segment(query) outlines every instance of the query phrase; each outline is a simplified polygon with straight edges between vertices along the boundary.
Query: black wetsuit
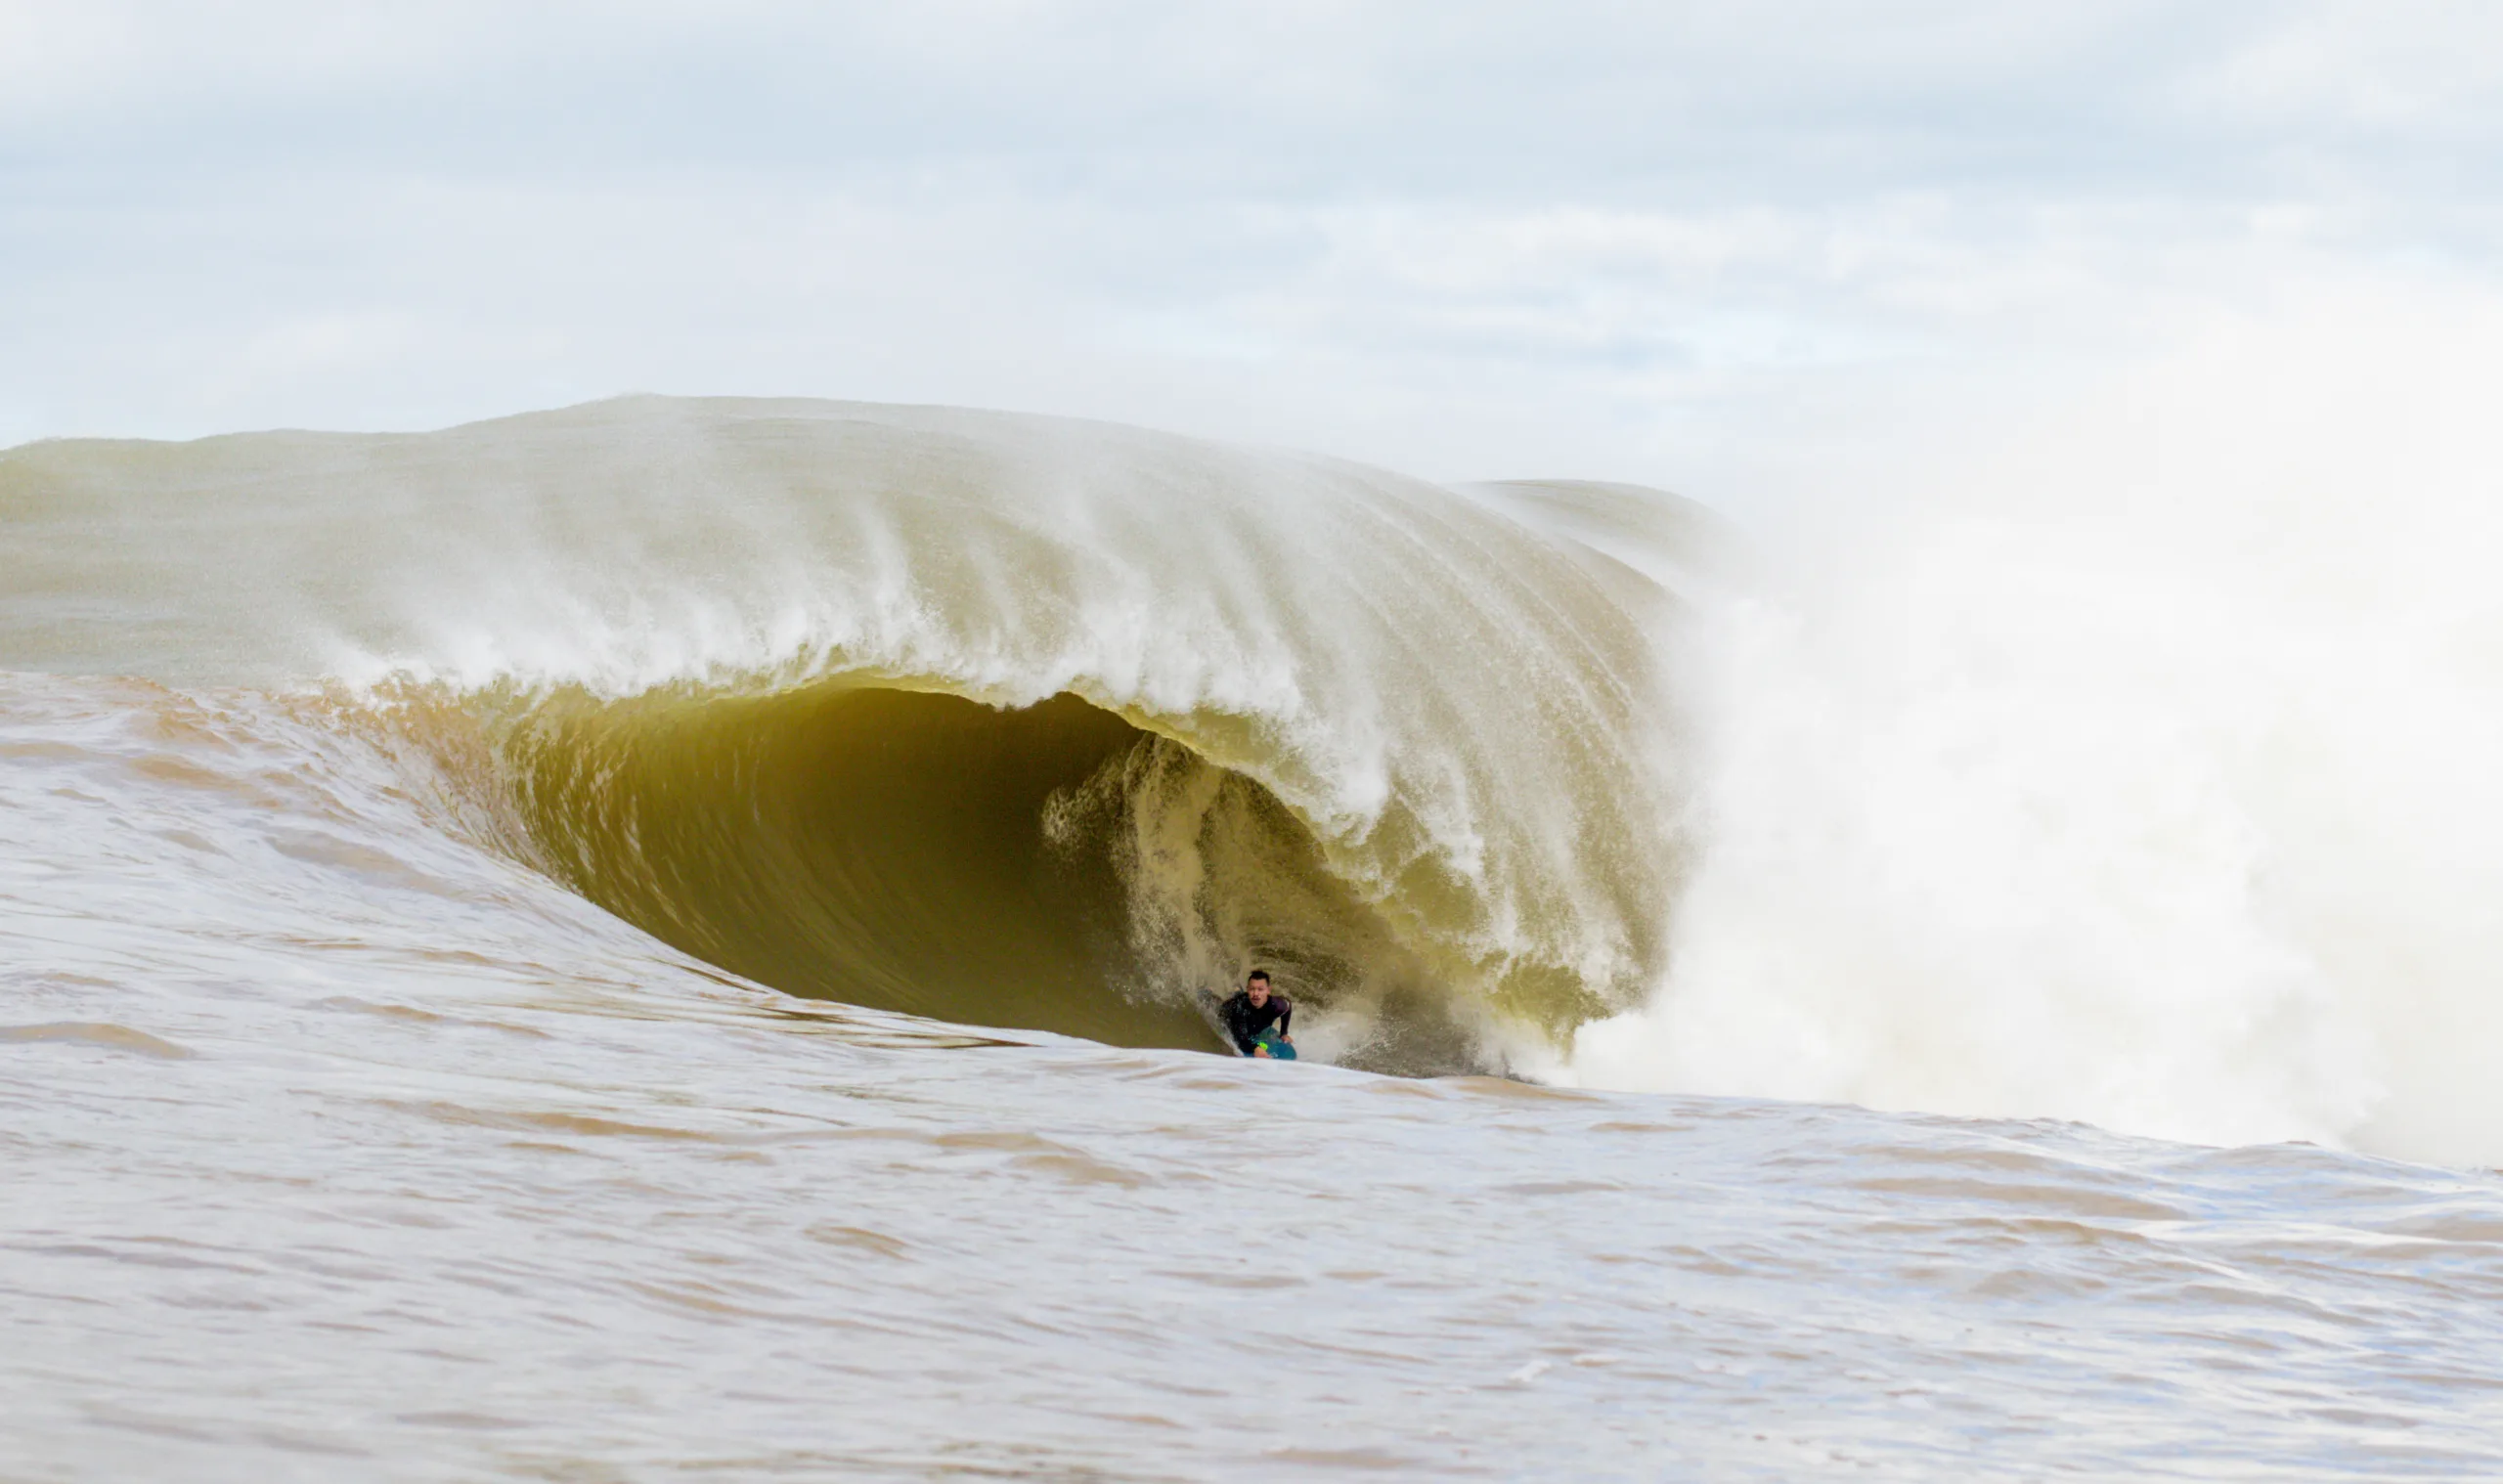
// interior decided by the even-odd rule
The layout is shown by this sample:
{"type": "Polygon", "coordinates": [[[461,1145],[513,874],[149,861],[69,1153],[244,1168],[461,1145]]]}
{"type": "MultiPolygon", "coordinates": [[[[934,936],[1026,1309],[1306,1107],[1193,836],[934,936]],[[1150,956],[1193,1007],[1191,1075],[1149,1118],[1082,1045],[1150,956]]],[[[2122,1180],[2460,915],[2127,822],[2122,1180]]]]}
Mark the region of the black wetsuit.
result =
{"type": "Polygon", "coordinates": [[[1248,991],[1239,990],[1220,1005],[1220,1018],[1228,1033],[1244,1055],[1252,1054],[1256,1038],[1273,1025],[1282,1036],[1289,1033],[1293,1007],[1288,997],[1273,990],[1267,995],[1265,1004],[1256,1007],[1252,1004],[1248,991]]]}

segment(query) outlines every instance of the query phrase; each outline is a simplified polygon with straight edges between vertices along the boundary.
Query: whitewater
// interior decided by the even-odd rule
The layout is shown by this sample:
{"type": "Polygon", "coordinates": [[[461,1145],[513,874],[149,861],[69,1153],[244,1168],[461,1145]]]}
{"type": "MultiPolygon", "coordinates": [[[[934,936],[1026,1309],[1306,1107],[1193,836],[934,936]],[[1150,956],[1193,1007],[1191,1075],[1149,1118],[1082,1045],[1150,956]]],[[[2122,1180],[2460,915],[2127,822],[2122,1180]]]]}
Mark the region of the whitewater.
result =
{"type": "Polygon", "coordinates": [[[1906,547],[1861,545],[1809,584],[1702,506],[1643,487],[1558,479],[1443,485],[1338,460],[1063,419],[852,403],[635,397],[423,434],[251,433],[180,444],[65,439],[0,452],[0,1126],[12,1180],[0,1229],[6,1478],[1417,1477],[2460,1477],[2491,1466],[2503,1325],[2503,1097],[2484,1068],[2496,1011],[2492,616],[2466,554],[2428,580],[2413,532],[2283,534],[2262,564],[2231,521],[2153,550],[2128,522],[1958,517],[1906,547]],[[1254,965],[1296,998],[1299,1064],[1225,1056],[1208,1007],[1254,965]]]}

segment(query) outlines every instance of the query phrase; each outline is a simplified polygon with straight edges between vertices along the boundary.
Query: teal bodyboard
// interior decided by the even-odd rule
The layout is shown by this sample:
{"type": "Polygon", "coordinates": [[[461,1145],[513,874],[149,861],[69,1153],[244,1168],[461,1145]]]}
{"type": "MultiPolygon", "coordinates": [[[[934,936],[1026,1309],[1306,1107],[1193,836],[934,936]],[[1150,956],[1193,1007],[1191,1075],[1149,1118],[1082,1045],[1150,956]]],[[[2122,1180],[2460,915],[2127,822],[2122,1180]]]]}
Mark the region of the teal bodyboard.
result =
{"type": "Polygon", "coordinates": [[[1276,1031],[1265,1031],[1254,1037],[1255,1045],[1266,1049],[1270,1058],[1278,1060],[1295,1060],[1297,1051],[1292,1044],[1280,1038],[1276,1031]]]}

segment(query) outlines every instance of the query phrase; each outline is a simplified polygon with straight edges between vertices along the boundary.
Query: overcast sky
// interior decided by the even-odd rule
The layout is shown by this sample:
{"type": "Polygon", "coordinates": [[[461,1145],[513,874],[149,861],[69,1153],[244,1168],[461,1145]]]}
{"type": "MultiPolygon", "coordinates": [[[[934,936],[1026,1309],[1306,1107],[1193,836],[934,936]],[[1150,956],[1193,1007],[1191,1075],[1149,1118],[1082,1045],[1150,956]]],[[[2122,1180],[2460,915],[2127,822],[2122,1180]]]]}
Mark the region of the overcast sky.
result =
{"type": "Polygon", "coordinates": [[[1996,398],[2040,401],[2233,324],[2341,324],[2396,303],[2431,323],[2495,295],[2503,136],[2503,6],[2473,4],[1305,4],[1212,7],[1118,3],[178,5],[0,0],[0,443],[66,433],[182,436],[272,425],[416,428],[632,391],[817,395],[1060,412],[1328,451],[1443,477],[1566,474],[1649,480],[1739,507],[1836,477],[1903,426],[1942,430],[1996,398]]]}

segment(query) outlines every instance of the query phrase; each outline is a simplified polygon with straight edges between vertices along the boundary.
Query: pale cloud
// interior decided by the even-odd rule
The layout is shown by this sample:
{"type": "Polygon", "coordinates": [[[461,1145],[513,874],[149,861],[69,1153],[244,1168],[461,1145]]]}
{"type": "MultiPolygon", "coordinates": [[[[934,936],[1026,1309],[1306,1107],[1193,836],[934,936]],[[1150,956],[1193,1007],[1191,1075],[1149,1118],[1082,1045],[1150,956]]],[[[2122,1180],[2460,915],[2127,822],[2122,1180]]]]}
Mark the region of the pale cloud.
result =
{"type": "Polygon", "coordinates": [[[2062,365],[2152,354],[2217,307],[2257,315],[2354,273],[2482,280],[2494,210],[2461,184],[2493,175],[2495,24],[2480,7],[1837,5],[1038,4],[971,0],[910,6],[0,4],[0,439],[75,431],[187,434],[258,424],[425,425],[632,389],[815,394],[1017,406],[1319,447],[1439,474],[1567,472],[1653,479],[1742,502],[1809,475],[1777,471],[1810,442],[1843,458],[1920,387],[2065,375],[2062,365]]]}
{"type": "Polygon", "coordinates": [[[2503,12],[2489,5],[2454,1],[2394,7],[2349,6],[2297,10],[2282,24],[2251,37],[2188,82],[2186,102],[2213,104],[2263,125],[2334,125],[2428,138],[2481,137],[2490,143],[2503,126],[2493,108],[2503,89],[2503,12]]]}

